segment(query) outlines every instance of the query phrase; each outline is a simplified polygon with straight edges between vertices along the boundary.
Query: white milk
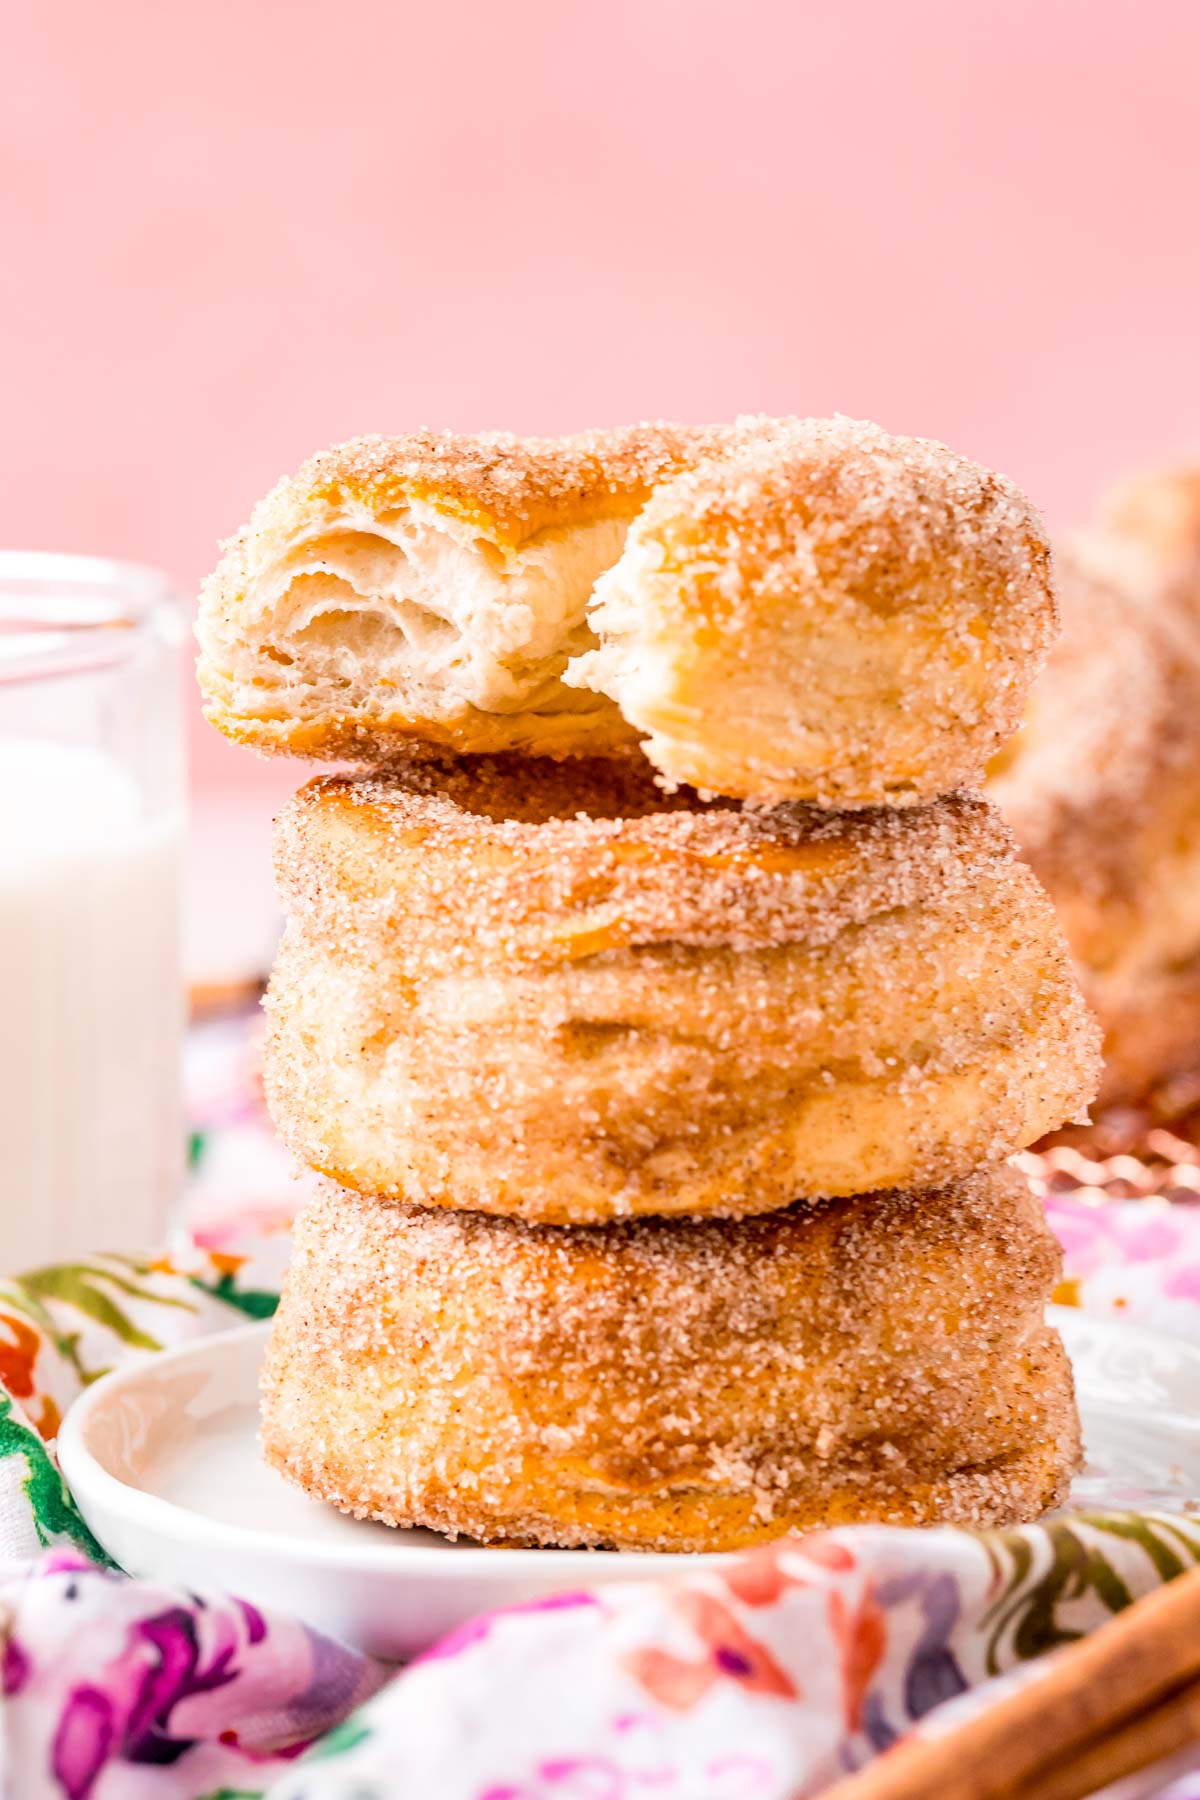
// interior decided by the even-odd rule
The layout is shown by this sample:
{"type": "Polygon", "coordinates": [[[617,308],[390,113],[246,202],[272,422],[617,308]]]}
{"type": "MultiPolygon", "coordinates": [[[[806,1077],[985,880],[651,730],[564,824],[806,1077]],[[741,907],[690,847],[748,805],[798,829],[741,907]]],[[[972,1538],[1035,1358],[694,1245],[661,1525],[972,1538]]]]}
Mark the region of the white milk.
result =
{"type": "Polygon", "coordinates": [[[146,824],[135,785],[114,761],[96,750],[0,738],[0,1274],[101,1249],[142,1250],[161,1240],[181,1173],[182,1131],[179,1092],[182,1006],[178,938],[179,819],[146,824]]]}

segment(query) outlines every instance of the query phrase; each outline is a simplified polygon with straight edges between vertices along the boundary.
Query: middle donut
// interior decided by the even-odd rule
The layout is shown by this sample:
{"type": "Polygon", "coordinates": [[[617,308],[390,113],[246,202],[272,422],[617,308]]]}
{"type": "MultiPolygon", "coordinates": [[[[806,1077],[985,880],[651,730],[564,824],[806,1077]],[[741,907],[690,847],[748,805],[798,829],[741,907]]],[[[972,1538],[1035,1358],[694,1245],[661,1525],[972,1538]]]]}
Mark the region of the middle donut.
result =
{"type": "Polygon", "coordinates": [[[277,829],[277,871],[289,919],[268,998],[267,1095],[281,1137],[304,1162],[358,1191],[567,1225],[647,1214],[739,1217],[814,1198],[947,1181],[1012,1152],[1082,1112],[1096,1081],[1098,1035],[1074,983],[1053,909],[988,803],[963,794],[904,810],[833,814],[793,803],[761,808],[659,790],[641,758],[556,763],[514,758],[417,761],[377,775],[314,780],[284,810],[277,829]]]}

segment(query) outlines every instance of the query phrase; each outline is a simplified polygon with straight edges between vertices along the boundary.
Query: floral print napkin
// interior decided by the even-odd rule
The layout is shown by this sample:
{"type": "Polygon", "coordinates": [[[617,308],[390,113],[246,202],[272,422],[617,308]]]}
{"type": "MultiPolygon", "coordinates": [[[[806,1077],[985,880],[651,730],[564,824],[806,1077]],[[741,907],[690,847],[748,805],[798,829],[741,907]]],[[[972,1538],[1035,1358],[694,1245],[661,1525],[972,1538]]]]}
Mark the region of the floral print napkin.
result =
{"type": "MultiPolygon", "coordinates": [[[[91,1536],[56,1468],[51,1444],[70,1399],[110,1367],[274,1311],[289,1218],[302,1194],[270,1138],[255,1091],[252,1025],[239,1021],[202,1032],[192,1043],[192,1171],[187,1218],[161,1255],[100,1255],[0,1283],[0,1790],[16,1800],[696,1800],[801,1800],[864,1763],[944,1703],[973,1706],[991,1682],[1093,1629],[1140,1595],[1200,1560],[1200,1519],[1161,1513],[1082,1513],[1003,1533],[858,1527],[792,1539],[724,1565],[682,1566],[679,1576],[572,1593],[478,1619],[397,1670],[235,1596],[167,1589],[123,1576],[91,1536]]],[[[1113,1200],[1047,1183],[1043,1190],[1066,1260],[1060,1301],[1200,1337],[1200,1209],[1152,1198],[1113,1200]]],[[[1200,1782],[1186,1776],[1169,1791],[1176,1800],[1200,1800],[1200,1782]]]]}

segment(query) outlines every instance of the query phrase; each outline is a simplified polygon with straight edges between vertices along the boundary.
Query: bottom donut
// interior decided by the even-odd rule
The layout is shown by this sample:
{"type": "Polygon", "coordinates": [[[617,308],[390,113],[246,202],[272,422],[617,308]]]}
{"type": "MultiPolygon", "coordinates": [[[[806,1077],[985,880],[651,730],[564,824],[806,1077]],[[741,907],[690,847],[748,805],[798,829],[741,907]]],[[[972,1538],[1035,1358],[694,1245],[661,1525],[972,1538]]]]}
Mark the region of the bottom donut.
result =
{"type": "Polygon", "coordinates": [[[1042,1315],[1058,1266],[1058,1250],[1024,1181],[1001,1167],[937,1190],[869,1195],[732,1222],[654,1220],[572,1229],[397,1204],[325,1186],[297,1221],[292,1259],[263,1375],[263,1443],[268,1460],[310,1493],[358,1517],[517,1544],[693,1551],[738,1549],[805,1527],[855,1522],[1004,1524],[1030,1520],[1064,1499],[1081,1451],[1071,1372],[1059,1338],[1042,1315]]]}

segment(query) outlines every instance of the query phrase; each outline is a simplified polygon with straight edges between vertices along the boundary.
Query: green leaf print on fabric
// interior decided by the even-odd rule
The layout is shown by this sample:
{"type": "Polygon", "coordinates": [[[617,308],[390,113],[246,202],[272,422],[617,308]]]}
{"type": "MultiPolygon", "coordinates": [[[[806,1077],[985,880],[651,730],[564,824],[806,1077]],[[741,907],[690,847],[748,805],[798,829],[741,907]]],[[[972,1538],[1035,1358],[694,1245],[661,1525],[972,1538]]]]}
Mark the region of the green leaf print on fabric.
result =
{"type": "Polygon", "coordinates": [[[81,1387],[88,1386],[121,1360],[125,1350],[155,1352],[180,1336],[177,1329],[166,1328],[159,1337],[156,1327],[156,1315],[169,1325],[161,1310],[195,1320],[200,1307],[177,1290],[183,1285],[177,1276],[165,1276],[153,1263],[124,1257],[107,1257],[86,1262],[46,1266],[4,1283],[0,1290],[6,1304],[21,1312],[43,1331],[48,1342],[71,1368],[81,1387]],[[166,1291],[169,1283],[177,1292],[166,1291]]]}
{"type": "Polygon", "coordinates": [[[981,1540],[1002,1590],[980,1623],[988,1635],[986,1665],[989,1675],[1077,1640],[1094,1626],[1094,1619],[1082,1627],[1069,1620],[1071,1607],[1082,1620],[1088,1600],[1115,1615],[1134,1600],[1126,1574],[1113,1559],[1120,1546],[1132,1546],[1146,1557],[1154,1579],[1138,1584],[1137,1593],[1200,1562],[1200,1527],[1163,1514],[1077,1514],[1048,1521],[1037,1528],[984,1534],[981,1540]]]}
{"type": "Polygon", "coordinates": [[[166,1297],[126,1279],[107,1268],[85,1264],[51,1266],[27,1273],[14,1285],[42,1300],[56,1300],[68,1303],[111,1332],[127,1347],[153,1351],[162,1348],[161,1341],[140,1328],[103,1288],[102,1282],[131,1297],[153,1304],[188,1310],[187,1303],[177,1298],[166,1297]]]}
{"type": "Polygon", "coordinates": [[[306,1754],[305,1761],[317,1761],[347,1753],[356,1748],[371,1736],[371,1730],[351,1717],[328,1732],[306,1754]]]}
{"type": "Polygon", "coordinates": [[[1088,1520],[1095,1529],[1116,1538],[1134,1542],[1145,1552],[1163,1581],[1172,1580],[1200,1559],[1200,1520],[1191,1526],[1183,1516],[1132,1515],[1093,1515],[1088,1520]],[[1179,1548],[1171,1546],[1171,1536],[1179,1538],[1179,1548]],[[1148,1519],[1153,1519],[1153,1530],[1148,1527],[1148,1519]]]}
{"type": "Polygon", "coordinates": [[[153,1273],[149,1264],[124,1257],[41,1267],[3,1284],[5,1303],[22,1312],[43,1331],[51,1344],[75,1372],[81,1386],[89,1385],[119,1360],[121,1348],[156,1352],[163,1347],[162,1340],[132,1316],[136,1308],[123,1304],[126,1296],[139,1308],[166,1308],[192,1315],[198,1310],[190,1300],[159,1291],[145,1279],[153,1273]],[[80,1315],[103,1335],[86,1350],[87,1332],[71,1324],[72,1314],[80,1315]]]}
{"type": "Polygon", "coordinates": [[[234,1275],[226,1272],[215,1282],[208,1282],[197,1276],[189,1276],[190,1284],[200,1291],[234,1308],[254,1320],[270,1318],[278,1308],[279,1292],[263,1289],[238,1289],[234,1275]]]}
{"type": "Polygon", "coordinates": [[[115,1566],[91,1533],[75,1504],[54,1462],[40,1437],[16,1412],[11,1397],[0,1389],[0,1461],[21,1458],[26,1470],[21,1482],[38,1540],[46,1548],[69,1541],[95,1562],[110,1567],[115,1566]]]}

